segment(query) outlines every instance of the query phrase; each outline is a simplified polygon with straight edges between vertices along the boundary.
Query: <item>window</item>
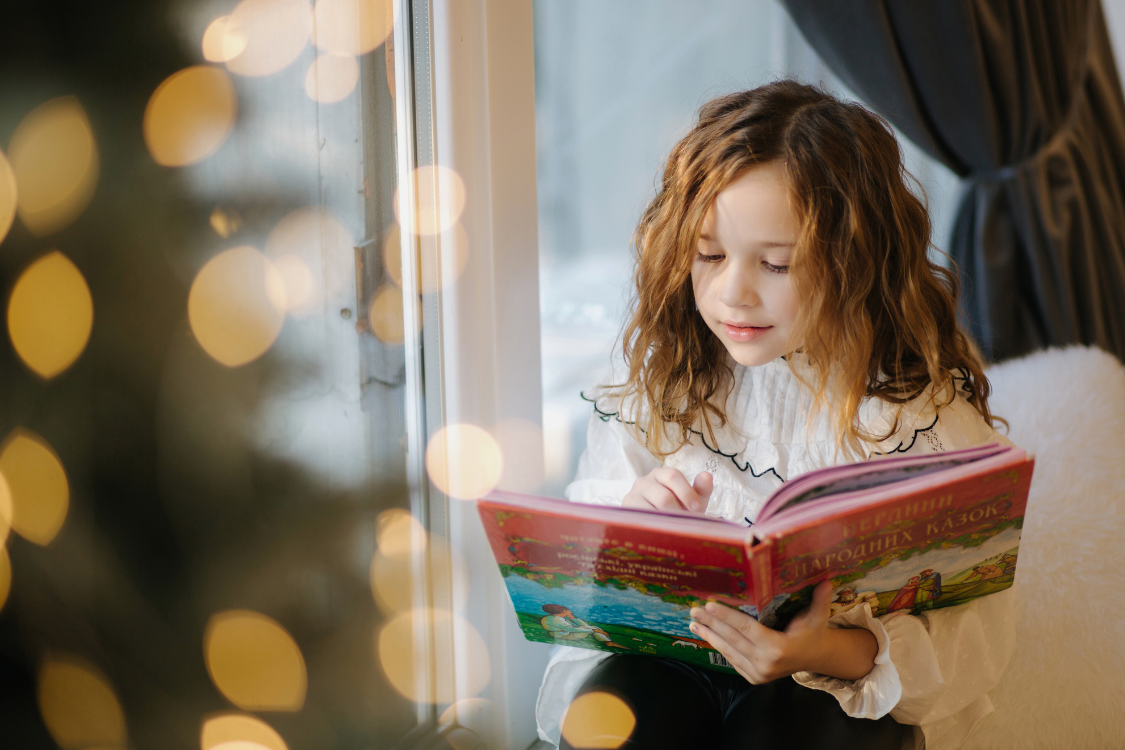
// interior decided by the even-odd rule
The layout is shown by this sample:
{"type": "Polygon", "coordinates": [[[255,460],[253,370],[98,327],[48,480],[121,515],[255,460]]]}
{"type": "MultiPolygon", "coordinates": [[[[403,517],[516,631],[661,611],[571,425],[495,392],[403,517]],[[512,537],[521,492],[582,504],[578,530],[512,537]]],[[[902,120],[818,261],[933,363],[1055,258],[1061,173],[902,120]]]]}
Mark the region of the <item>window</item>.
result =
{"type": "MultiPolygon", "coordinates": [[[[665,156],[693,121],[698,107],[711,97],[789,76],[820,85],[843,97],[855,99],[807,45],[780,5],[773,0],[751,0],[684,3],[673,0],[623,0],[619,2],[537,0],[535,7],[535,54],[544,416],[549,494],[560,495],[576,468],[591,411],[578,392],[606,379],[631,290],[631,234],[646,204],[653,197],[665,156]]],[[[934,222],[934,242],[941,247],[950,230],[958,179],[900,136],[910,172],[918,177],[928,197],[934,222]]]]}

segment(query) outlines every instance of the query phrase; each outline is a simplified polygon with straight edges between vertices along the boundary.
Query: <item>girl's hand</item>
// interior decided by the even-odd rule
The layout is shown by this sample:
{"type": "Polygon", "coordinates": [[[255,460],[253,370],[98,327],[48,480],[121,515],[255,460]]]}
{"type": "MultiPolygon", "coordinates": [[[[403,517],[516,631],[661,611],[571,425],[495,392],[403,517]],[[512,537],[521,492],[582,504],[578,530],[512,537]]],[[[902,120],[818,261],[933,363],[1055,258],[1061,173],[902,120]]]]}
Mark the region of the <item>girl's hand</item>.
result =
{"type": "Polygon", "coordinates": [[[875,638],[868,630],[828,628],[831,585],[825,580],[814,590],[812,604],[792,620],[784,632],[773,631],[744,613],[712,601],[703,608],[693,608],[691,630],[716,648],[741,675],[753,684],[761,684],[802,671],[810,671],[846,680],[858,679],[870,673],[879,647],[875,638]]]}
{"type": "Polygon", "coordinates": [[[661,467],[636,480],[632,488],[623,500],[622,506],[636,509],[683,510],[702,513],[706,509],[713,487],[713,476],[706,471],[697,475],[694,484],[689,484],[683,473],[676,469],[661,467]]]}

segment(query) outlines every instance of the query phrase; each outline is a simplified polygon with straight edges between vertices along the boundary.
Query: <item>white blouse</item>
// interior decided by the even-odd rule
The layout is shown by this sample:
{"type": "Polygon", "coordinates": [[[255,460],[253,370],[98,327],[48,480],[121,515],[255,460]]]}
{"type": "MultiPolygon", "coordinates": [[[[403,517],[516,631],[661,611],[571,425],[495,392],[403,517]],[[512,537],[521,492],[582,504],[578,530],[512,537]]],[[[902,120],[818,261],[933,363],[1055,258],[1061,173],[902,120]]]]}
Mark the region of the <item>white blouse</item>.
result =
{"type": "MultiPolygon", "coordinates": [[[[661,461],[639,443],[627,425],[633,417],[630,407],[596,389],[584,395],[594,403],[585,449],[566,495],[573,502],[619,506],[636,479],[663,465],[681,470],[690,483],[703,470],[712,473],[715,485],[705,513],[737,521],[753,521],[770,494],[786,480],[811,470],[881,455],[930,453],[1007,440],[982,419],[966,398],[963,375],[955,374],[932,401],[928,392],[903,407],[896,432],[861,456],[837,455],[828,415],[821,410],[810,423],[811,393],[792,373],[786,360],[778,359],[758,367],[734,367],[734,383],[725,405],[729,424],[715,430],[715,440],[694,432],[689,443],[661,461]]],[[[994,710],[987,692],[997,685],[1014,649],[1015,632],[1010,590],[952,608],[940,609],[913,616],[900,611],[875,619],[866,605],[832,617],[831,626],[865,628],[873,633],[879,646],[873,669],[862,679],[847,681],[807,672],[792,675],[799,684],[831,693],[850,716],[873,719],[889,714],[900,723],[916,725],[903,747],[948,750],[959,746],[979,719],[994,710]]],[[[558,745],[562,714],[589,672],[609,653],[559,646],[546,669],[537,706],[539,737],[558,745]]],[[[893,425],[899,407],[872,398],[861,406],[860,421],[875,435],[887,434],[893,425]]]]}

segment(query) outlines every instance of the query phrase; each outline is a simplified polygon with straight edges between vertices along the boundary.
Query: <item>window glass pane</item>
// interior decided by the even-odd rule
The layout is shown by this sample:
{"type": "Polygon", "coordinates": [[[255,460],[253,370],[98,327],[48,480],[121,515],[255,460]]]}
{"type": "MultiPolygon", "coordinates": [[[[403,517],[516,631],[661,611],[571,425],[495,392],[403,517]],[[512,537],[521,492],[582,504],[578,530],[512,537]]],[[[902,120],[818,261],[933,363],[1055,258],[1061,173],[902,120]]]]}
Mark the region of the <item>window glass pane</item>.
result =
{"type": "Polygon", "coordinates": [[[0,358],[0,527],[7,537],[0,565],[0,746],[200,748],[244,739],[272,749],[390,747],[430,714],[414,701],[417,647],[409,627],[386,627],[414,603],[410,509],[405,464],[403,305],[392,205],[396,185],[395,96],[389,64],[390,3],[322,3],[316,16],[307,0],[62,2],[7,6],[0,34],[0,276],[7,313],[0,358]],[[19,209],[9,230],[14,181],[19,209]]]}
{"type": "MultiPolygon", "coordinates": [[[[698,107],[711,97],[789,76],[824,86],[838,95],[855,99],[804,42],[781,6],[771,0],[714,0],[686,3],[673,0],[535,1],[536,93],[545,443],[547,447],[548,493],[559,495],[571,477],[585,442],[585,427],[591,411],[578,392],[605,379],[630,294],[630,236],[654,189],[668,151],[693,122],[698,107]]],[[[958,186],[957,177],[900,137],[906,152],[908,169],[918,177],[930,201],[936,246],[944,248],[958,186]]]]}

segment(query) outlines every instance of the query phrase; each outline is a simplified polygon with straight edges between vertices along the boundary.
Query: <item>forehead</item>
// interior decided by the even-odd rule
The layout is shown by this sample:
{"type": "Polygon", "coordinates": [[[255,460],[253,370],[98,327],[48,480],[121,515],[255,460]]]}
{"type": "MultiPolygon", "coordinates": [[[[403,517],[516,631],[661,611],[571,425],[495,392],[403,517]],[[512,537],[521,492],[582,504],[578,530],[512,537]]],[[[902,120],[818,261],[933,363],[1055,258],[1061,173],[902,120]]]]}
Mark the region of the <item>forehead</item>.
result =
{"type": "Polygon", "coordinates": [[[799,227],[791,205],[788,180],[783,162],[776,160],[752,167],[721,190],[706,215],[702,228],[703,234],[724,244],[765,243],[790,243],[795,242],[799,227]]]}

